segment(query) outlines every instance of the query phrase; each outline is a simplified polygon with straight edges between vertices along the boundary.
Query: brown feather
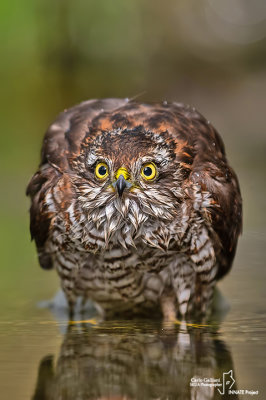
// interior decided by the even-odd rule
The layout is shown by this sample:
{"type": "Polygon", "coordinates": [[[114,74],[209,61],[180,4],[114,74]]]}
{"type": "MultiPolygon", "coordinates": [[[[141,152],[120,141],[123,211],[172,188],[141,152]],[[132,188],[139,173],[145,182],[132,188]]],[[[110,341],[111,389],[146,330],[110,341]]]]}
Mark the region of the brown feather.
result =
{"type": "Polygon", "coordinates": [[[164,299],[175,298],[173,305],[182,316],[198,308],[204,314],[210,307],[215,282],[229,271],[235,254],[238,237],[242,228],[242,202],[237,177],[227,161],[222,139],[211,124],[193,108],[178,103],[142,104],[124,99],[88,100],[61,113],[48,129],[43,142],[41,164],[28,186],[27,193],[31,198],[31,234],[36,243],[41,266],[46,269],[55,266],[61,278],[61,283],[71,305],[78,294],[91,298],[105,310],[140,312],[165,303],[164,299]],[[128,171],[127,186],[121,198],[115,188],[116,172],[122,167],[128,171]],[[141,176],[142,166],[151,161],[157,170],[154,180],[148,181],[141,176]],[[101,161],[107,165],[109,176],[101,182],[95,175],[95,167],[101,161]]]}

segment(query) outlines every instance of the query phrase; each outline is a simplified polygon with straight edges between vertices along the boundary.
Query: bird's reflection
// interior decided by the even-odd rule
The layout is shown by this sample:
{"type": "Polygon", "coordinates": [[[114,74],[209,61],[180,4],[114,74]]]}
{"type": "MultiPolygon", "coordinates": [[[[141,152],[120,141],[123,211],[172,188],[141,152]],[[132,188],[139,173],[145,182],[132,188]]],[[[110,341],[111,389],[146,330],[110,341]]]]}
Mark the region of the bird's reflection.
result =
{"type": "MultiPolygon", "coordinates": [[[[129,322],[119,321],[113,322],[107,321],[95,326],[86,325],[70,326],[64,338],[57,361],[51,356],[45,357],[40,363],[37,383],[33,400],[74,400],[95,399],[99,400],[168,399],[185,399],[203,400],[223,398],[228,399],[227,395],[221,395],[216,387],[206,386],[192,386],[191,383],[199,378],[220,378],[222,383],[223,373],[233,369],[231,355],[225,343],[218,339],[217,334],[203,329],[189,328],[185,331],[178,327],[163,326],[159,323],[141,321],[129,322]]],[[[236,399],[235,395],[229,395],[230,399],[236,399]]]]}

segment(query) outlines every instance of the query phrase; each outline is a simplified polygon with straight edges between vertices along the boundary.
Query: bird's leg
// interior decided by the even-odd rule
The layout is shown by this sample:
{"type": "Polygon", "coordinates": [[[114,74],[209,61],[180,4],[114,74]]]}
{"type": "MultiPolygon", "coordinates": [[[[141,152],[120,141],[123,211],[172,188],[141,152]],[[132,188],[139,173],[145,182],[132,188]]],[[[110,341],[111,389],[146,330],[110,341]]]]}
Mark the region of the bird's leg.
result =
{"type": "Polygon", "coordinates": [[[167,330],[172,330],[177,323],[179,326],[176,345],[177,347],[177,354],[183,354],[190,346],[190,337],[187,328],[187,324],[185,318],[186,313],[187,309],[183,308],[185,312],[185,314],[181,317],[181,321],[178,320],[176,315],[177,313],[177,300],[176,296],[174,292],[171,293],[163,294],[160,300],[161,304],[161,307],[164,319],[163,322],[164,328],[167,330]]]}
{"type": "Polygon", "coordinates": [[[171,270],[172,279],[172,283],[177,301],[178,305],[178,312],[181,317],[181,320],[187,320],[188,314],[192,311],[195,292],[195,284],[196,280],[195,273],[191,261],[184,255],[183,257],[174,261],[170,266],[171,270]]]}
{"type": "Polygon", "coordinates": [[[84,294],[81,301],[80,312],[82,319],[85,319],[86,309],[86,304],[88,299],[86,295],[87,294],[84,294]]]}
{"type": "Polygon", "coordinates": [[[163,293],[160,299],[160,303],[163,316],[164,322],[168,323],[169,322],[175,322],[176,318],[176,295],[175,297],[174,293],[169,293],[165,294],[163,293]]]}
{"type": "Polygon", "coordinates": [[[200,288],[197,294],[196,299],[196,307],[201,319],[201,323],[206,323],[206,321],[210,318],[212,311],[213,296],[214,290],[216,284],[216,280],[209,282],[203,282],[200,278],[200,288]]]}
{"type": "Polygon", "coordinates": [[[73,320],[74,318],[75,312],[76,296],[72,293],[74,292],[65,292],[67,298],[68,306],[68,316],[69,320],[73,320]]]}
{"type": "MultiPolygon", "coordinates": [[[[197,275],[190,259],[184,255],[182,258],[177,259],[170,265],[172,278],[172,283],[177,301],[177,306],[179,317],[179,319],[175,318],[174,323],[180,326],[180,331],[186,334],[188,326],[196,328],[200,328],[206,326],[198,323],[191,323],[188,321],[188,317],[194,314],[195,309],[197,306],[197,297],[198,293],[197,291],[198,285],[197,275]]],[[[210,308],[206,302],[204,306],[201,303],[201,296],[199,304],[207,312],[210,308]]],[[[200,284],[200,296],[202,292],[202,287],[200,284]]],[[[204,294],[204,298],[209,298],[207,294],[204,294]]],[[[166,308],[169,310],[169,303],[166,308]]],[[[171,319],[174,313],[171,312],[171,319]]],[[[208,294],[210,292],[207,290],[208,294]]]]}
{"type": "Polygon", "coordinates": [[[75,312],[75,308],[77,296],[75,293],[75,280],[77,273],[77,268],[75,268],[71,273],[71,275],[69,275],[63,279],[61,281],[61,286],[63,290],[67,300],[68,304],[68,312],[69,320],[73,320],[75,312]]]}
{"type": "Polygon", "coordinates": [[[75,310],[74,312],[75,303],[71,301],[69,301],[68,304],[69,307],[68,312],[68,316],[69,320],[73,320],[74,318],[75,310]]]}

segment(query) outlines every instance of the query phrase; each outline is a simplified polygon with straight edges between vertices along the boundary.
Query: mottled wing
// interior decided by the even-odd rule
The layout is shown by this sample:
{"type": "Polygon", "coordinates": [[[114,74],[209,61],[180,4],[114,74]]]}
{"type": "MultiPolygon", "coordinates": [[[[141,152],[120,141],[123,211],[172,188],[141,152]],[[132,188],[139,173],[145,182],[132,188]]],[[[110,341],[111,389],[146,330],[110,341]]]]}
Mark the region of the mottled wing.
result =
{"type": "Polygon", "coordinates": [[[172,126],[168,128],[172,135],[180,141],[179,146],[177,146],[177,159],[184,169],[190,171],[186,180],[184,180],[184,187],[189,188],[195,184],[200,186],[202,193],[207,194],[211,200],[211,204],[202,215],[211,226],[215,234],[213,238],[216,248],[221,250],[218,253],[218,271],[217,278],[219,279],[229,271],[235,254],[238,238],[242,228],[242,201],[238,181],[236,175],[228,163],[226,157],[223,143],[219,135],[211,124],[198,112],[190,107],[186,107],[180,104],[173,104],[169,106],[173,116],[175,114],[175,122],[172,126]]]}
{"type": "Polygon", "coordinates": [[[47,197],[53,196],[52,188],[57,187],[58,198],[52,198],[51,200],[57,207],[65,209],[69,206],[72,194],[67,175],[69,169],[69,161],[72,157],[76,157],[80,150],[80,146],[83,139],[91,126],[92,120],[100,114],[104,115],[105,113],[127,104],[128,100],[124,99],[105,99],[103,100],[90,100],[82,103],[61,113],[48,129],[45,135],[41,155],[41,161],[39,169],[29,182],[27,189],[26,194],[31,197],[30,220],[30,227],[32,239],[34,239],[37,247],[40,265],[45,269],[49,269],[53,267],[50,255],[46,250],[45,245],[49,236],[49,231],[51,223],[56,214],[56,210],[52,211],[48,210],[47,197]]]}

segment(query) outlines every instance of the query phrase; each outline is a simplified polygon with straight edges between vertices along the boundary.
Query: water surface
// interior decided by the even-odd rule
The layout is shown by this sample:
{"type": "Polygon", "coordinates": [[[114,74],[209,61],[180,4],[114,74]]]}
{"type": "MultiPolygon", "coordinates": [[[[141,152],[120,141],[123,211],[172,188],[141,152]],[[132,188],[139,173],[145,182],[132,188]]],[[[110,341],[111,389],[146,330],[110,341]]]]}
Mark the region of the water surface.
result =
{"type": "MultiPolygon", "coordinates": [[[[85,322],[68,324],[64,310],[52,310],[38,307],[31,298],[19,292],[19,281],[15,285],[18,291],[15,297],[2,312],[0,327],[0,355],[1,399],[50,399],[207,399],[226,398],[217,391],[223,387],[191,386],[191,382],[199,378],[219,379],[222,384],[223,373],[232,370],[235,382],[232,389],[259,390],[259,394],[254,397],[264,399],[266,391],[265,379],[266,331],[266,313],[263,292],[266,274],[261,257],[265,236],[265,232],[247,232],[241,240],[237,258],[232,272],[219,286],[223,296],[222,303],[223,311],[213,316],[209,326],[201,327],[164,325],[161,321],[143,320],[127,320],[99,321],[92,311],[87,314],[85,322]],[[261,280],[256,278],[259,271],[261,280]]],[[[39,287],[49,278],[56,289],[56,282],[51,274],[40,270],[35,272],[29,285],[39,287]]],[[[249,394],[238,398],[251,398],[249,394]]],[[[228,398],[237,398],[232,394],[228,398]]]]}

